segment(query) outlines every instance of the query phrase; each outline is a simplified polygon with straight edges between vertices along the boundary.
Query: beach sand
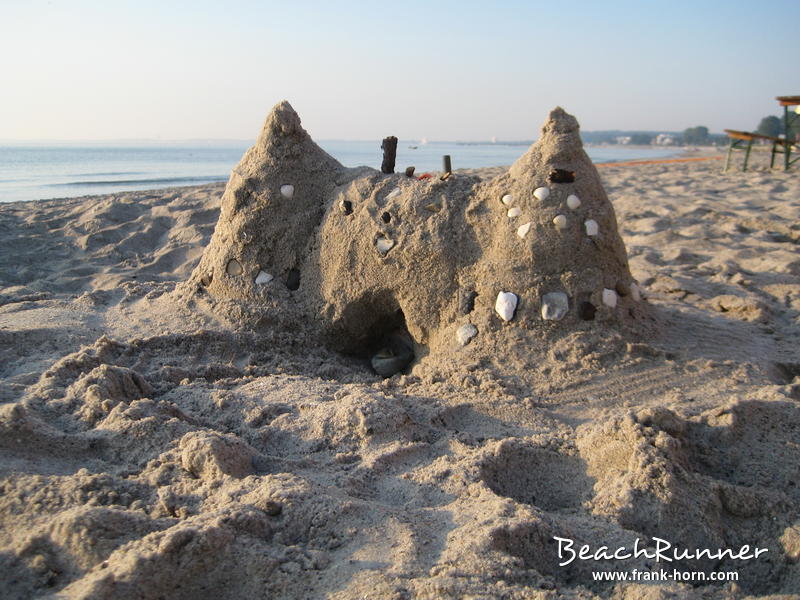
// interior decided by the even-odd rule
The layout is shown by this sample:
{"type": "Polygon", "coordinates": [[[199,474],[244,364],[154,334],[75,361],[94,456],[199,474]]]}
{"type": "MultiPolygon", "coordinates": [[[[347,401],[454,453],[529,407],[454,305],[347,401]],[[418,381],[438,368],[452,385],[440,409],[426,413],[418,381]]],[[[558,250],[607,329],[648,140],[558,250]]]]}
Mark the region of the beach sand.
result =
{"type": "MultiPolygon", "coordinates": [[[[233,310],[221,313],[180,293],[208,244],[218,218],[223,184],[105,196],[0,205],[0,595],[4,598],[411,598],[715,598],[800,593],[800,178],[796,172],[721,172],[721,161],[603,167],[599,171],[654,326],[638,337],[611,334],[590,339],[569,335],[536,356],[531,367],[502,369],[502,355],[525,355],[525,346],[496,347],[498,361],[487,363],[456,353],[384,380],[371,371],[368,361],[333,352],[284,322],[244,327],[233,310]],[[591,573],[674,568],[645,559],[582,561],[559,567],[554,535],[596,548],[651,544],[654,536],[686,548],[768,548],[758,559],[681,561],[682,571],[736,571],[738,583],[594,583],[591,573]]],[[[503,169],[455,173],[491,178],[503,169]]]]}

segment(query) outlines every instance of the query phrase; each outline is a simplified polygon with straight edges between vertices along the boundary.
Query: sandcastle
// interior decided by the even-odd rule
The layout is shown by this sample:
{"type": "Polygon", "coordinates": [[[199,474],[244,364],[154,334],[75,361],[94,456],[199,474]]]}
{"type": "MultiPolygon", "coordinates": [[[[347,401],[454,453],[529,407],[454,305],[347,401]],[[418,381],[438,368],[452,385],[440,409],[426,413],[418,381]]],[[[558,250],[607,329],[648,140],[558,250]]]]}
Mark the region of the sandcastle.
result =
{"type": "Polygon", "coordinates": [[[415,356],[467,347],[471,351],[512,328],[528,333],[532,339],[585,327],[628,326],[641,315],[640,292],[630,273],[625,248],[617,230],[616,217],[593,164],[583,150],[577,120],[559,107],[551,112],[538,141],[502,175],[488,181],[462,174],[421,180],[401,174],[385,174],[367,167],[345,168],[313,142],[287,101],[273,108],[258,139],[232,173],[222,200],[221,214],[213,236],[188,284],[219,301],[236,301],[250,306],[283,304],[337,351],[371,356],[374,369],[385,376],[405,368],[415,356]]]}

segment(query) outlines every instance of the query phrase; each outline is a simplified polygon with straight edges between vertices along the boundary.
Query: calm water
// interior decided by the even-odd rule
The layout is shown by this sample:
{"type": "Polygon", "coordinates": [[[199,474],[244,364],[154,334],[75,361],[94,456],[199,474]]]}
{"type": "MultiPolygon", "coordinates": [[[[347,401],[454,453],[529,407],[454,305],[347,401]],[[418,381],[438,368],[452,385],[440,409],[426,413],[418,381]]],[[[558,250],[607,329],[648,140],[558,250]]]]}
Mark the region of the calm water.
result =
{"type": "MultiPolygon", "coordinates": [[[[198,184],[227,180],[230,171],[238,162],[249,144],[236,144],[192,147],[168,146],[148,147],[0,146],[0,202],[67,197],[198,184]]],[[[437,142],[422,144],[401,141],[398,145],[397,171],[402,172],[406,166],[415,165],[417,174],[429,170],[441,170],[442,155],[451,154],[453,169],[509,165],[528,149],[526,145],[482,144],[464,144],[437,142]]],[[[366,165],[379,169],[382,157],[380,142],[342,141],[326,141],[319,144],[347,167],[366,165]]],[[[653,148],[643,149],[620,147],[589,147],[586,151],[595,163],[668,157],[676,153],[675,149],[653,148]]]]}

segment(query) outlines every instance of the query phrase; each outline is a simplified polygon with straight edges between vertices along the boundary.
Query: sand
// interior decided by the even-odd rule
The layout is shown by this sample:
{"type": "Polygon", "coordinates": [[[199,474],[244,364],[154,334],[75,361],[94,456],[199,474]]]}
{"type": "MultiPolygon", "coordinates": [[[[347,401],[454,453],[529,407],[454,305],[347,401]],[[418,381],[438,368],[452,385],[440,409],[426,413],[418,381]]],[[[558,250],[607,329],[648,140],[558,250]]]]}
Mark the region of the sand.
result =
{"type": "MultiPolygon", "coordinates": [[[[462,348],[447,325],[407,372],[383,379],[372,371],[368,355],[342,353],[306,321],[305,302],[284,288],[260,302],[196,292],[195,272],[218,224],[224,185],[0,205],[0,597],[129,598],[717,598],[800,594],[800,254],[800,179],[795,172],[720,173],[720,162],[607,167],[598,171],[627,253],[630,276],[642,288],[641,316],[583,322],[570,316],[548,328],[533,319],[538,307],[516,322],[500,323],[489,302],[475,306],[479,336],[462,348]],[[596,548],[652,544],[653,535],[685,548],[769,548],[759,559],[682,560],[681,570],[737,572],[738,583],[594,583],[591,571],[627,572],[662,567],[646,559],[579,561],[559,567],[554,535],[596,548]]],[[[503,169],[454,173],[454,185],[489,185],[503,169]]]]}

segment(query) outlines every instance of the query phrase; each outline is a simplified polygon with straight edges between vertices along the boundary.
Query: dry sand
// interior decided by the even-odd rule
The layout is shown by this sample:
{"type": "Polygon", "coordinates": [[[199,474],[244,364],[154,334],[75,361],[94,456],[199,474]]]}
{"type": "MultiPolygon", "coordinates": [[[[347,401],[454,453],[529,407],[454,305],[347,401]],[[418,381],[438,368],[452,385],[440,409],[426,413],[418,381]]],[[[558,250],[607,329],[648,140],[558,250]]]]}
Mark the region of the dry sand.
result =
{"type": "MultiPolygon", "coordinates": [[[[800,254],[800,179],[796,172],[721,173],[717,161],[603,168],[599,173],[614,208],[632,274],[642,289],[646,327],[612,327],[600,322],[570,323],[532,348],[540,327],[494,323],[486,314],[481,326],[500,333],[445,352],[443,343],[407,373],[383,379],[372,372],[367,357],[339,354],[308,331],[307,323],[275,313],[294,296],[284,289],[259,320],[241,304],[213,301],[186,288],[218,221],[223,185],[0,205],[0,597],[129,598],[654,598],[720,598],[800,593],[800,254]],[[613,549],[656,536],[687,548],[769,548],[758,560],[683,561],[683,571],[736,571],[738,584],[595,583],[591,570],[628,571],[662,567],[646,559],[579,561],[560,568],[553,536],[613,549]]],[[[489,180],[503,171],[456,172],[454,181],[489,180]]],[[[475,307],[491,315],[491,303],[475,307]]]]}

